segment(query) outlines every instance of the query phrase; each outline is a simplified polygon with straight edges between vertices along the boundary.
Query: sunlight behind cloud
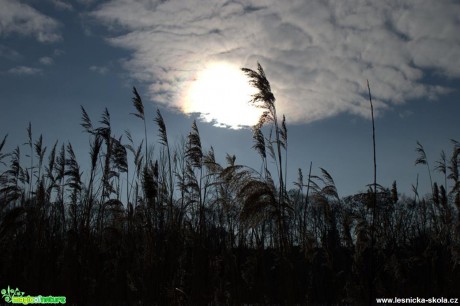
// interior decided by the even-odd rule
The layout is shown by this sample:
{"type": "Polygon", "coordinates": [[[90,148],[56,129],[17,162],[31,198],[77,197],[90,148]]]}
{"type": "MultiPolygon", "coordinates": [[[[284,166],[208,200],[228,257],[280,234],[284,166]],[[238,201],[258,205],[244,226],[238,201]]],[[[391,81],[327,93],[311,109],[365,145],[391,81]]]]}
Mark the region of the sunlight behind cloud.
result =
{"type": "Polygon", "coordinates": [[[109,0],[98,6],[90,15],[108,27],[121,30],[110,34],[108,41],[115,46],[125,48],[133,53],[122,62],[134,79],[150,83],[150,99],[173,109],[202,113],[202,118],[209,121],[214,119],[235,126],[251,121],[241,118],[245,113],[238,107],[226,109],[224,105],[234,105],[233,92],[222,94],[223,89],[210,89],[200,81],[196,82],[192,100],[185,105],[181,100],[184,96],[183,87],[189,87],[190,74],[198,73],[197,63],[205,63],[209,61],[239,63],[240,67],[254,68],[258,61],[262,64],[277,100],[277,109],[288,118],[290,123],[307,123],[347,113],[368,118],[370,113],[365,80],[370,80],[376,114],[391,110],[406,102],[428,98],[435,99],[451,91],[439,80],[460,77],[460,39],[458,33],[459,2],[455,0],[437,1],[428,0],[386,1],[326,1],[318,0],[302,1],[288,0],[281,2],[273,0],[259,1],[252,0],[242,1],[181,0],[159,1],[141,0],[137,1],[109,0]],[[221,102],[227,98],[233,102],[221,102]]]}
{"type": "Polygon", "coordinates": [[[202,119],[208,122],[214,122],[216,126],[226,126],[234,129],[238,129],[244,126],[251,126],[258,122],[261,112],[261,110],[249,104],[252,95],[257,91],[250,86],[247,78],[241,70],[236,66],[226,63],[220,62],[210,64],[203,70],[197,73],[196,77],[187,90],[182,109],[186,113],[200,113],[202,119]]]}

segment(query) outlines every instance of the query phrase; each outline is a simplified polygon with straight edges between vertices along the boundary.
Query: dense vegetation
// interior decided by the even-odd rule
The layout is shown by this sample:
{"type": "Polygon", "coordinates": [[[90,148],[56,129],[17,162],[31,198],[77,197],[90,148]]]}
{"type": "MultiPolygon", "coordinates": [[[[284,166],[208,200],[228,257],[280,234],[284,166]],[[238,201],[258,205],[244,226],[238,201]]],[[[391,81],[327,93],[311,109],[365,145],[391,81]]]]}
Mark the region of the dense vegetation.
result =
{"type": "MultiPolygon", "coordinates": [[[[433,169],[445,175],[442,184],[432,183],[432,193],[422,198],[414,185],[414,197],[398,195],[396,183],[387,189],[374,182],[367,192],[342,198],[338,195],[333,179],[327,171],[320,168],[320,174],[315,176],[310,168],[305,176],[300,168],[294,189],[288,190],[286,177],[288,138],[285,118],[277,116],[275,99],[260,64],[257,70],[243,69],[258,92],[251,103],[265,111],[253,131],[254,148],[261,157],[261,171],[236,163],[235,156],[226,155],[226,164],[218,164],[212,148],[202,148],[198,125],[194,122],[188,136],[179,144],[172,146],[161,114],[158,110],[154,120],[158,129],[157,151],[149,151],[150,127],[141,97],[135,88],[133,94],[134,114],[144,123],[145,135],[142,143],[135,143],[128,132],[120,138],[112,134],[109,111],[104,111],[96,127],[82,106],[82,126],[91,140],[89,165],[80,166],[70,143],[57,143],[47,150],[41,136],[35,139],[29,124],[27,144],[8,153],[3,152],[7,137],[0,142],[0,285],[17,287],[31,295],[65,295],[69,303],[90,304],[208,304],[325,303],[342,302],[356,304],[372,302],[374,297],[456,297],[460,282],[460,200],[459,167],[460,145],[455,141],[450,158],[443,153],[433,169]],[[82,168],[87,173],[88,181],[82,181],[82,168]]],[[[431,169],[422,145],[418,143],[416,164],[426,165],[431,180],[431,169]]]]}

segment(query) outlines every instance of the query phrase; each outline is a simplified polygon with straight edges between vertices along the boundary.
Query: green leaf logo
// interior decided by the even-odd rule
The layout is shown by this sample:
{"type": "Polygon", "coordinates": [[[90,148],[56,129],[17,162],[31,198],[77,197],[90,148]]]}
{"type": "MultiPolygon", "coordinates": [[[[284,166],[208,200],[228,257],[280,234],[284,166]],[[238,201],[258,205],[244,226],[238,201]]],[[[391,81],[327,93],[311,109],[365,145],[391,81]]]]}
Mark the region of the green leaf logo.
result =
{"type": "Polygon", "coordinates": [[[10,286],[9,285],[7,289],[2,289],[0,292],[2,294],[2,298],[6,301],[4,302],[11,303],[14,296],[19,297],[20,297],[24,295],[24,292],[21,292],[18,288],[14,289],[10,288],[10,286]]]}

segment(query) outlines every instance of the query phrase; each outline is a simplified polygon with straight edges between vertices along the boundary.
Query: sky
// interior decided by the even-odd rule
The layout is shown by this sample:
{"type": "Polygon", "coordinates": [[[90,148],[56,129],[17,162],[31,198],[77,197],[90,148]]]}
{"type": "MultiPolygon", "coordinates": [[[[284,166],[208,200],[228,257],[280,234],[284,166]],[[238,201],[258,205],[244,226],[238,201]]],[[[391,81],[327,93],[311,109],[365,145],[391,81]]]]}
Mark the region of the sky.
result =
{"type": "Polygon", "coordinates": [[[140,0],[26,0],[0,0],[0,138],[8,134],[6,149],[10,150],[27,141],[26,127],[31,122],[35,140],[41,133],[48,148],[56,141],[71,142],[81,163],[87,162],[89,151],[88,136],[82,132],[80,106],[85,108],[95,123],[107,106],[115,135],[120,136],[128,128],[137,140],[143,138],[143,125],[132,113],[132,87],[136,86],[144,100],[150,140],[157,138],[157,128],[153,120],[157,108],[161,109],[171,142],[177,143],[188,134],[193,120],[197,119],[204,149],[213,146],[218,161],[224,162],[226,153],[236,154],[236,162],[258,168],[262,164],[253,148],[251,126],[259,113],[248,102],[251,89],[240,67],[255,69],[260,62],[275,94],[278,115],[285,114],[288,131],[288,182],[296,181],[298,167],[306,174],[311,161],[314,174],[319,174],[319,167],[325,168],[335,179],[340,196],[344,196],[365,190],[373,180],[372,127],[367,80],[370,84],[375,114],[378,183],[389,188],[395,179],[400,191],[409,195],[418,175],[420,193],[429,191],[427,167],[415,166],[417,140],[425,147],[435,181],[443,184],[443,177],[435,173],[434,167],[443,149],[449,157],[452,150],[451,138],[460,140],[458,118],[460,111],[460,2],[453,0],[325,1],[321,0],[251,1],[172,0],[168,1],[140,0]]]}

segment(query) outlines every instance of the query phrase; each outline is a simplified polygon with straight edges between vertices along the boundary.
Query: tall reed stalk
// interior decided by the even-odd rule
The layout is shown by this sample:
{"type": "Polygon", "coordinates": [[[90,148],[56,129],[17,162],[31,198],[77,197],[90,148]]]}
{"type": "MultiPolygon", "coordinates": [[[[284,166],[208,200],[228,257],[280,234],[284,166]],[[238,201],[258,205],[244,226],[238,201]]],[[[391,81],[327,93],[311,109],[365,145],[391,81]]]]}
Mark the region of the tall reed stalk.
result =
{"type": "Polygon", "coordinates": [[[375,130],[374,111],[371,94],[369,82],[367,79],[367,84],[370,104],[371,108],[372,128],[373,150],[373,189],[372,212],[371,237],[371,261],[369,287],[369,305],[373,304],[374,300],[375,282],[375,253],[374,249],[375,243],[375,222],[377,215],[377,172],[376,151],[375,130]]]}
{"type": "MultiPolygon", "coordinates": [[[[248,77],[251,85],[258,90],[252,97],[251,103],[256,107],[264,110],[257,124],[253,127],[256,140],[261,139],[261,129],[266,124],[272,123],[275,136],[276,155],[272,155],[277,163],[278,177],[277,213],[277,217],[279,240],[281,250],[286,250],[288,246],[286,228],[284,224],[285,210],[287,203],[287,195],[285,185],[285,178],[283,174],[283,160],[281,150],[283,148],[287,149],[287,130],[284,116],[280,127],[275,103],[276,99],[271,90],[270,84],[260,63],[257,63],[257,71],[247,68],[242,68],[242,70],[248,77]]],[[[256,146],[261,153],[260,147],[264,144],[260,143],[256,146]]],[[[269,140],[269,150],[272,150],[272,144],[269,140]]]]}

